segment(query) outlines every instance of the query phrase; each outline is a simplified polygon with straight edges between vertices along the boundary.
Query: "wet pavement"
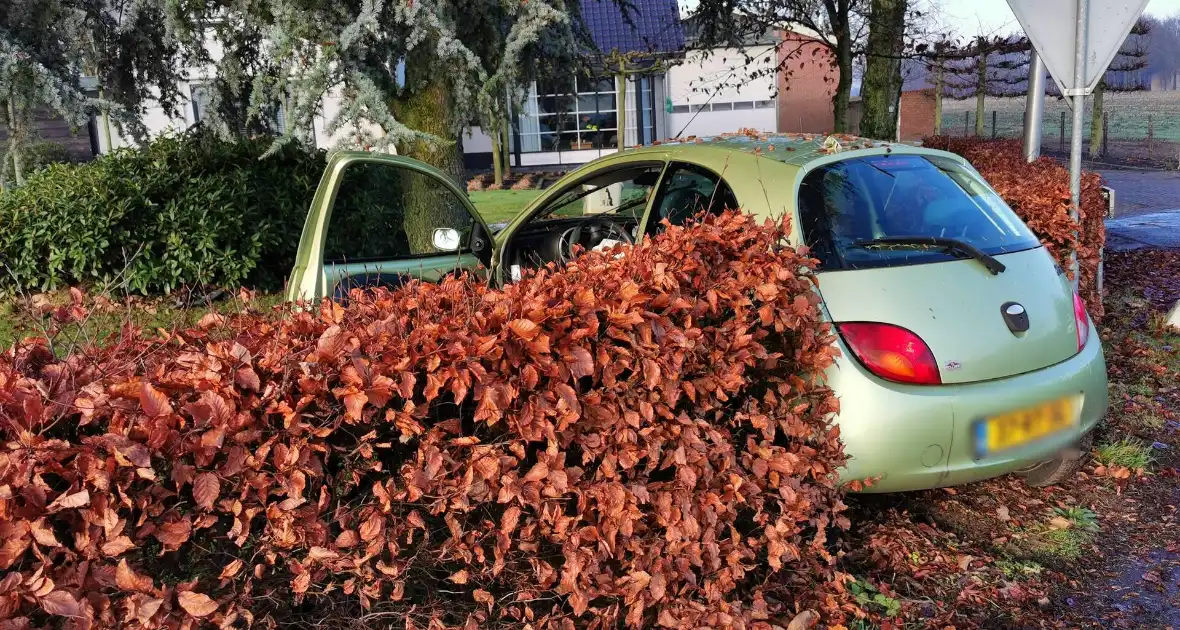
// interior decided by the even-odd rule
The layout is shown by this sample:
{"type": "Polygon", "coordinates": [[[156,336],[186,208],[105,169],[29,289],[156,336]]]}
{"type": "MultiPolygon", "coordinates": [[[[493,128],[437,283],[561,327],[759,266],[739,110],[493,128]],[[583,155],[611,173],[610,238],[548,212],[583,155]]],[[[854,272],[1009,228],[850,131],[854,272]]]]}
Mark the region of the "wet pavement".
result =
{"type": "Polygon", "coordinates": [[[1121,218],[1167,210],[1180,209],[1180,171],[1109,169],[1098,169],[1106,185],[1116,191],[1116,217],[1121,218]]]}
{"type": "Polygon", "coordinates": [[[1180,208],[1175,209],[1115,218],[1106,220],[1107,236],[1107,249],[1115,251],[1127,251],[1144,248],[1180,248],[1180,208]]]}
{"type": "Polygon", "coordinates": [[[1180,171],[1142,171],[1113,169],[1100,171],[1107,185],[1116,191],[1116,218],[1106,220],[1107,234],[1107,248],[1116,251],[1126,251],[1143,248],[1180,248],[1180,171]]]}

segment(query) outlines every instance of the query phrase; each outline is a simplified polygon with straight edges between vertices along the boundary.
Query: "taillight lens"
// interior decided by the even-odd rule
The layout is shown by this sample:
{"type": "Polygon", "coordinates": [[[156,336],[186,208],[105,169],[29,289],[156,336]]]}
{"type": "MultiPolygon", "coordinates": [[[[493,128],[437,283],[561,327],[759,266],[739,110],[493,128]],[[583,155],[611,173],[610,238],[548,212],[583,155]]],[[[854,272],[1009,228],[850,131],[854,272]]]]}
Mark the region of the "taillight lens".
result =
{"type": "Polygon", "coordinates": [[[1079,294],[1076,291],[1073,296],[1074,313],[1076,328],[1077,347],[1079,352],[1083,349],[1088,341],[1090,331],[1089,322],[1085,305],[1079,294]]]}
{"type": "Polygon", "coordinates": [[[935,358],[926,343],[916,334],[904,328],[892,325],[879,323],[855,322],[839,324],[838,328],[846,343],[862,364],[871,372],[881,378],[900,383],[930,385],[941,384],[941,378],[935,358]]]}

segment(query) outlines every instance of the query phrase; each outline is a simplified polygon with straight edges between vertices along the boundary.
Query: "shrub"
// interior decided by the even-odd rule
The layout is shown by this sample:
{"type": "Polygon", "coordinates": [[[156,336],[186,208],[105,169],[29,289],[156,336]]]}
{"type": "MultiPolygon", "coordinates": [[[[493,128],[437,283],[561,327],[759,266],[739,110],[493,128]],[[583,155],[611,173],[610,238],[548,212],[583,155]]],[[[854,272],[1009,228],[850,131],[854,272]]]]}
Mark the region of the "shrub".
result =
{"type": "MultiPolygon", "coordinates": [[[[72,159],[66,147],[58,143],[47,141],[38,141],[28,145],[22,153],[22,174],[28,176],[53,164],[71,163],[72,159]]],[[[15,165],[9,160],[6,164],[4,181],[11,182],[15,179],[15,165]]]]}
{"type": "Polygon", "coordinates": [[[266,288],[279,288],[291,267],[304,219],[325,164],[324,153],[289,144],[270,157],[260,158],[271,144],[266,140],[227,142],[199,129],[177,136],[159,137],[141,150],[122,150],[81,165],[54,165],[30,177],[24,186],[0,195],[0,257],[6,268],[0,276],[0,290],[46,289],[89,282],[116,283],[138,293],[169,292],[183,285],[208,284],[231,286],[247,283],[266,288]]]}
{"type": "Polygon", "coordinates": [[[974,166],[1041,240],[1069,274],[1069,252],[1077,250],[1080,270],[1079,290],[1092,317],[1100,320],[1103,314],[1103,305],[1097,283],[1100,251],[1105,241],[1104,215],[1106,206],[1101,193],[1101,177],[1094,173],[1083,173],[1080,226],[1069,217],[1071,199],[1068,170],[1051,158],[1043,157],[1030,164],[1023,158],[1020,140],[989,140],[974,138],[933,137],[924,139],[923,146],[950,151],[963,156],[974,166]],[[1073,234],[1080,227],[1078,238],[1073,234]]]}
{"type": "Polygon", "coordinates": [[[177,626],[191,617],[213,622],[313,619],[377,611],[406,624],[468,625],[745,627],[765,619],[822,618],[835,622],[856,609],[826,547],[830,528],[847,527],[834,470],[846,461],[831,416],[838,403],[817,377],[832,363],[832,335],[820,315],[808,258],[780,247],[787,226],[757,226],[752,219],[731,213],[688,228],[675,227],[618,257],[591,252],[560,271],[543,270],[499,291],[467,277],[353,295],[348,307],[327,302],[277,320],[246,316],[163,337],[133,337],[59,361],[40,344],[10,349],[0,361],[0,539],[0,613],[7,618],[77,615],[97,627],[177,626]]]}
{"type": "Polygon", "coordinates": [[[511,186],[511,190],[529,190],[537,187],[536,177],[531,174],[526,174],[511,186]]]}

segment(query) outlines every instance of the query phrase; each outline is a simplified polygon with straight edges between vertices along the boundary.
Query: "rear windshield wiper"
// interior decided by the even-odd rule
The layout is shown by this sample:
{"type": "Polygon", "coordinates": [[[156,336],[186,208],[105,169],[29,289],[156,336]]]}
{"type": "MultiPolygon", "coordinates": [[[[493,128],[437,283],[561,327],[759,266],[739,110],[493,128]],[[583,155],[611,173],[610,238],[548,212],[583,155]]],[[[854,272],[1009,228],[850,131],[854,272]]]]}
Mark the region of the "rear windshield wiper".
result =
{"type": "Polygon", "coordinates": [[[874,239],[858,241],[854,243],[855,247],[868,249],[911,248],[929,248],[940,249],[953,254],[965,255],[978,261],[984,265],[992,275],[997,275],[1006,269],[1005,265],[995,258],[969,243],[954,238],[930,236],[888,236],[874,239]]]}

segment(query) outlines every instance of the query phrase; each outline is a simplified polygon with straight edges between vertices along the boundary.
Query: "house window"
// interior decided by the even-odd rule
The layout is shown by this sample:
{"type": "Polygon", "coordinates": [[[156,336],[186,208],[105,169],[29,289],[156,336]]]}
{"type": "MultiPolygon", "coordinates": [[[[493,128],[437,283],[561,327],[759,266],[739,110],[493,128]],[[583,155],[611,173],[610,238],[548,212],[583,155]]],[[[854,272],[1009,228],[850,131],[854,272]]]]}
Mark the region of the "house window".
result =
{"type": "MultiPolygon", "coordinates": [[[[193,124],[199,123],[209,117],[212,99],[211,86],[204,84],[191,84],[191,97],[190,97],[193,113],[193,124]]],[[[281,102],[274,111],[274,117],[271,123],[270,127],[276,134],[281,135],[286,132],[285,110],[281,102]]],[[[245,133],[244,125],[238,131],[245,133]]]]}
{"type": "Polygon", "coordinates": [[[672,109],[672,113],[678,114],[682,114],[689,113],[689,105],[674,105],[672,109]]]}
{"type": "Polygon", "coordinates": [[[560,151],[611,148],[617,146],[618,120],[617,96],[614,77],[592,78],[575,76],[547,82],[536,83],[525,104],[524,112],[519,116],[521,152],[560,151]]]}
{"type": "Polygon", "coordinates": [[[211,99],[210,87],[200,84],[195,84],[191,86],[191,101],[193,112],[193,123],[198,123],[208,116],[211,99]]]}
{"type": "Polygon", "coordinates": [[[650,143],[655,137],[655,121],[654,112],[655,108],[653,92],[653,77],[645,75],[632,77],[628,83],[627,104],[627,146],[650,143]]]}

